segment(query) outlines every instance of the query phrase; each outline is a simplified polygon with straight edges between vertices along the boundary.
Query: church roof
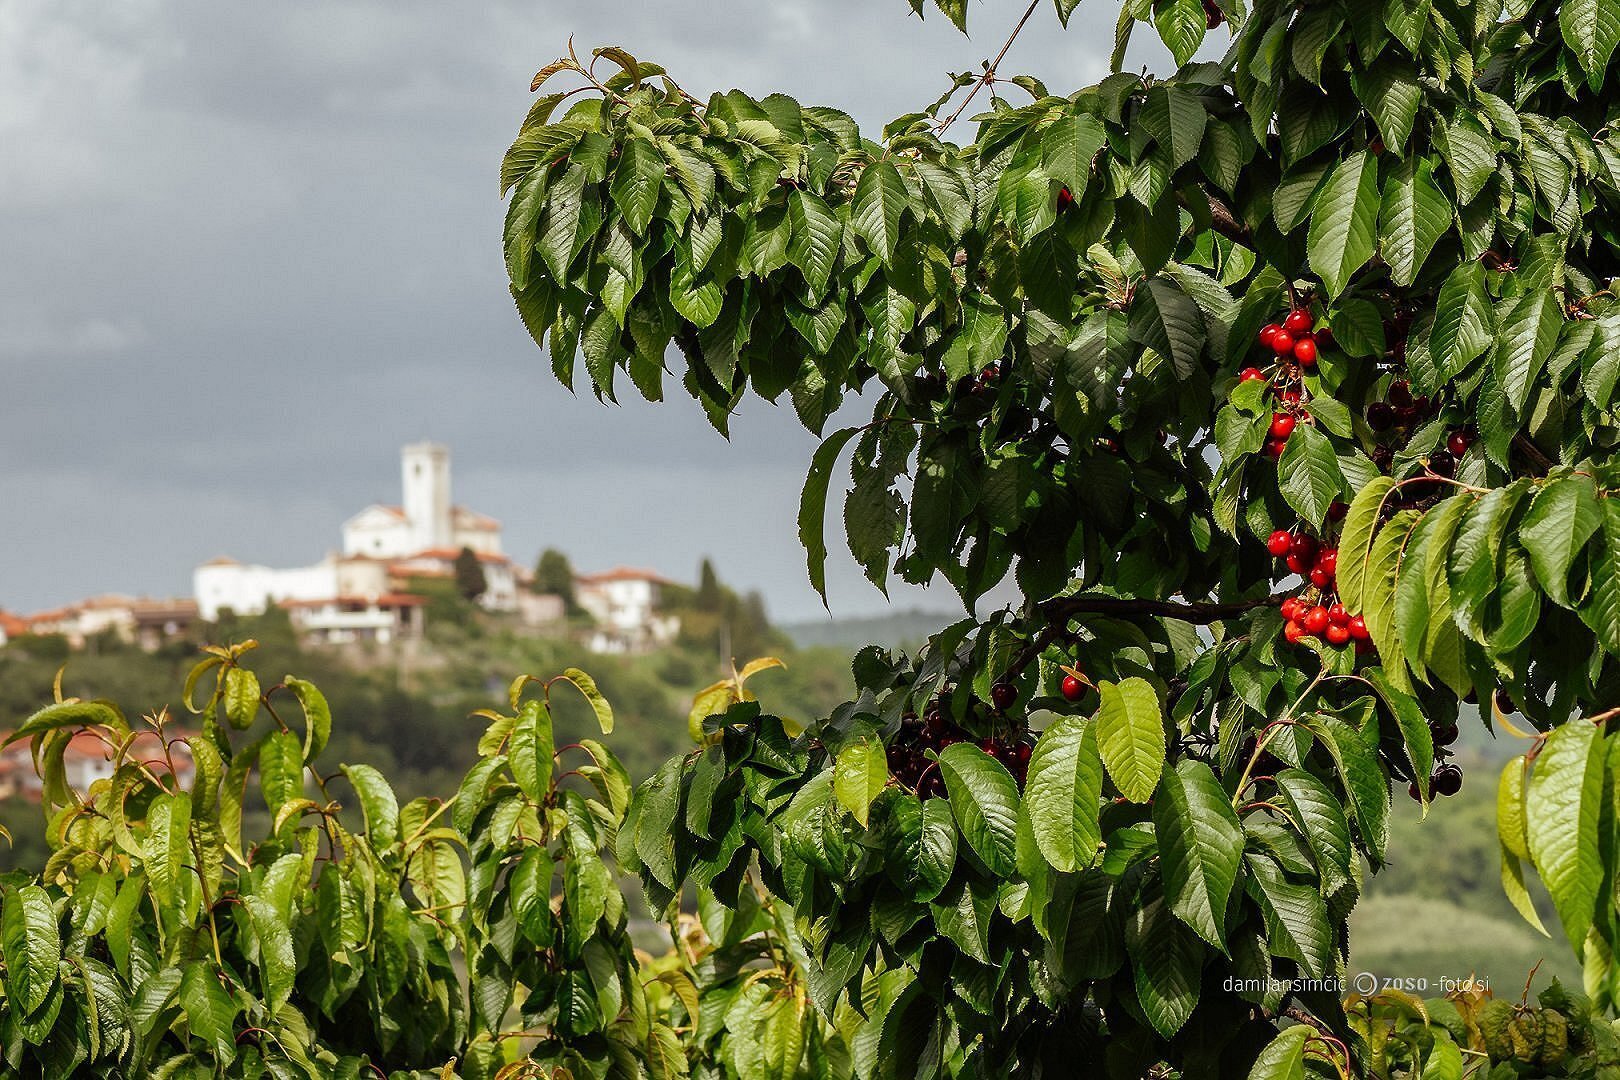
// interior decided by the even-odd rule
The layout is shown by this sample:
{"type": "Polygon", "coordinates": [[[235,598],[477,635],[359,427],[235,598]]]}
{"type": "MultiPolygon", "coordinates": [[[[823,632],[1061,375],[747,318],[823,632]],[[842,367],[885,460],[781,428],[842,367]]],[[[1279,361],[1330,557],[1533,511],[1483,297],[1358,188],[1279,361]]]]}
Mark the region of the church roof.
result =
{"type": "Polygon", "coordinates": [[[646,581],[659,584],[671,584],[670,580],[655,571],[621,566],[606,571],[590,574],[576,574],[576,582],[586,585],[604,584],[621,581],[646,581]]]}

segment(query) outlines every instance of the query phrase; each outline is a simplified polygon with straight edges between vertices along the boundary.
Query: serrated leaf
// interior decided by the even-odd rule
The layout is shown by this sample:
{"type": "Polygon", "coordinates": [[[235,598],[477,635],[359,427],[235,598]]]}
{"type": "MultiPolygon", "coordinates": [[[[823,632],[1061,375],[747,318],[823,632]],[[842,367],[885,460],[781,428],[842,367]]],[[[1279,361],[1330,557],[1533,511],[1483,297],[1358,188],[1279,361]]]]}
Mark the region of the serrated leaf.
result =
{"type": "Polygon", "coordinates": [[[863,828],[868,825],[868,812],[872,802],[882,791],[888,780],[887,758],[881,741],[873,737],[865,737],[854,741],[843,747],[835,758],[833,788],[835,797],[841,805],[850,811],[863,828]]]}
{"type": "Polygon", "coordinates": [[[1547,360],[1556,345],[1563,318],[1561,304],[1551,292],[1538,290],[1520,298],[1507,313],[1502,323],[1494,355],[1497,383],[1515,415],[1523,411],[1535,382],[1545,368],[1547,360]]]}
{"type": "Polygon", "coordinates": [[[1391,173],[1384,190],[1380,214],[1381,253],[1390,270],[1392,279],[1399,285],[1409,285],[1415,280],[1437,241],[1452,225],[1452,207],[1433,180],[1431,163],[1425,157],[1413,156],[1398,163],[1391,173]]]}
{"type": "Polygon", "coordinates": [[[1071,872],[1091,865],[1101,840],[1099,814],[1102,785],[1102,769],[1094,722],[1080,717],[1061,717],[1040,734],[1029,761],[1021,812],[1028,818],[1032,836],[1043,857],[1059,872],[1071,872]]]}
{"type": "Polygon", "coordinates": [[[1198,939],[1172,917],[1164,901],[1154,900],[1135,911],[1126,930],[1126,947],[1132,962],[1133,985],[1144,1015],[1159,1034],[1168,1039],[1181,1030],[1196,1010],[1200,996],[1204,950],[1198,939]]]}
{"type": "Polygon", "coordinates": [[[1177,917],[1210,944],[1225,951],[1226,910],[1242,858],[1245,835],[1227,793],[1207,763],[1187,759],[1164,771],[1152,809],[1167,903],[1177,917]]]}
{"type": "Polygon", "coordinates": [[[831,478],[838,455],[859,429],[850,427],[841,429],[826,438],[813,455],[801,497],[798,518],[799,538],[806,551],[808,572],[812,586],[826,605],[825,568],[827,552],[824,529],[827,497],[831,478]]]}
{"type": "Polygon", "coordinates": [[[1342,160],[1324,183],[1313,208],[1307,239],[1307,250],[1311,268],[1321,278],[1329,296],[1336,296],[1344,290],[1352,275],[1364,265],[1375,251],[1380,200],[1376,162],[1369,153],[1361,152],[1342,160]]]}
{"type": "Polygon", "coordinates": [[[631,232],[640,236],[651,222],[666,171],[666,166],[656,147],[644,138],[628,138],[621,143],[620,154],[610,187],[610,195],[631,232]]]}
{"type": "Polygon", "coordinates": [[[904,181],[892,163],[884,159],[874,162],[862,171],[853,196],[850,224],[856,235],[862,238],[885,265],[892,263],[898,242],[901,219],[910,202],[904,181]]]}
{"type": "Polygon", "coordinates": [[[1329,440],[1311,425],[1298,427],[1288,441],[1279,463],[1279,486],[1285,500],[1309,523],[1317,525],[1324,521],[1331,505],[1343,490],[1344,478],[1335,452],[1329,440]]]}
{"type": "Polygon", "coordinates": [[[1123,795],[1132,802],[1145,803],[1153,796],[1165,764],[1166,744],[1161,704],[1156,689],[1144,679],[1133,677],[1114,683],[1106,681],[1097,683],[1101,702],[1096,718],[1097,738],[1102,759],[1110,777],[1123,795]]]}
{"type": "Polygon", "coordinates": [[[0,897],[0,957],[5,960],[7,993],[25,1015],[34,1013],[43,1006],[57,982],[61,948],[59,926],[48,893],[38,885],[29,884],[6,889],[0,897]]]}
{"type": "Polygon", "coordinates": [[[1527,554],[1538,583],[1548,597],[1565,608],[1572,606],[1568,591],[1568,574],[1572,562],[1603,521],[1603,513],[1595,483],[1590,476],[1568,475],[1549,480],[1536,494],[1517,531],[1518,542],[1527,554]]]}
{"type": "Polygon", "coordinates": [[[955,743],[940,753],[938,765],[949,794],[951,808],[963,837],[970,847],[993,873],[1008,877],[1016,872],[1016,839],[1019,810],[1019,795],[1016,783],[1005,767],[978,747],[967,743],[955,743]]]}
{"type": "Polygon", "coordinates": [[[1527,843],[1534,864],[1554,902],[1571,945],[1579,952],[1591,924],[1605,869],[1599,847],[1598,827],[1603,795],[1603,767],[1606,748],[1594,723],[1579,717],[1554,728],[1541,748],[1528,781],[1525,804],[1527,843]]]}

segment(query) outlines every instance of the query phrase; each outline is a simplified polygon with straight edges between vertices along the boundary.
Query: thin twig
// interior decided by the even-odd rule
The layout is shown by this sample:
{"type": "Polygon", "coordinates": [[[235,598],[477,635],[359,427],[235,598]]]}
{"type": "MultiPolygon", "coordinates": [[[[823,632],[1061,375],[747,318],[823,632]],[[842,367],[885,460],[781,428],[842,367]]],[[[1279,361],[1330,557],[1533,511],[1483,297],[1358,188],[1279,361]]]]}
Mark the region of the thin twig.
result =
{"type": "Polygon", "coordinates": [[[1041,0],[1033,0],[1017,23],[994,60],[990,62],[982,77],[976,80],[971,90],[953,113],[937,127],[936,133],[941,135],[958,119],[975,96],[980,88],[994,81],[997,69],[1019,34],[1040,4],[1041,0]]]}

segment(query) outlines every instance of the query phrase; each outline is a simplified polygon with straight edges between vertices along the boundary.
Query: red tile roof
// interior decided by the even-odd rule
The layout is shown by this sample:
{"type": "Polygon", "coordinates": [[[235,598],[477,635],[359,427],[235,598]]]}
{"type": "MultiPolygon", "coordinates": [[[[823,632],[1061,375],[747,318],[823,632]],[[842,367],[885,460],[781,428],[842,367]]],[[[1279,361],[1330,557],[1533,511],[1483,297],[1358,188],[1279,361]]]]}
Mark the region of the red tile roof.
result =
{"type": "Polygon", "coordinates": [[[647,581],[659,584],[671,584],[670,580],[655,571],[620,566],[603,572],[576,575],[576,582],[586,585],[603,584],[619,581],[647,581]]]}

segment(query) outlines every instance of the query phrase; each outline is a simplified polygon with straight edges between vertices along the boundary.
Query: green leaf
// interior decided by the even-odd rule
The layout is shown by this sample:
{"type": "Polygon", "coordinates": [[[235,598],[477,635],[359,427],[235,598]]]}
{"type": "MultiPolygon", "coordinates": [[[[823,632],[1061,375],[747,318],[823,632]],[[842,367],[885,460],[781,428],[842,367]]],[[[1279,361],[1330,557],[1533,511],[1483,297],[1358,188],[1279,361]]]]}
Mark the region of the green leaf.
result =
{"type": "Polygon", "coordinates": [[[1602,522],[1603,512],[1593,478],[1583,475],[1567,475],[1550,480],[1538,491],[1518,529],[1518,541],[1527,554],[1540,587],[1550,599],[1564,607],[1572,607],[1568,591],[1568,573],[1574,559],[1602,522]]]}
{"type": "Polygon", "coordinates": [[[1438,129],[1440,149],[1451,173],[1456,190],[1458,202],[1463,205],[1471,203],[1495,173],[1497,162],[1495,145],[1479,120],[1467,111],[1459,110],[1451,122],[1438,129]]]}
{"type": "Polygon", "coordinates": [[[1286,501],[1307,522],[1317,526],[1325,520],[1331,504],[1336,501],[1344,486],[1344,479],[1337,456],[1330,441],[1313,426],[1305,425],[1298,428],[1288,440],[1279,464],[1279,486],[1286,501]]]}
{"type": "Polygon", "coordinates": [[[1311,851],[1326,894],[1332,894],[1351,880],[1352,855],[1348,822],[1338,797],[1315,775],[1299,769],[1287,769],[1276,775],[1276,783],[1287,807],[1311,851]]]}
{"type": "Polygon", "coordinates": [[[1195,300],[1168,278],[1155,276],[1135,292],[1130,312],[1130,333],[1132,338],[1141,342],[1171,361],[1178,376],[1185,379],[1199,373],[1206,336],[1205,325],[1195,300]]]}
{"type": "Polygon", "coordinates": [[[1527,843],[1532,860],[1555,905],[1571,945],[1580,952],[1592,921],[1604,873],[1598,831],[1603,794],[1605,746],[1595,725],[1582,717],[1555,727],[1540,749],[1528,782],[1525,804],[1527,843]]]}
{"type": "Polygon", "coordinates": [[[1096,720],[1097,736],[1103,763],[1122,795],[1132,802],[1146,803],[1157,787],[1166,757],[1166,743],[1162,709],[1157,690],[1143,678],[1131,677],[1116,683],[1104,681],[1097,684],[1101,700],[1096,720]]]}
{"type": "Polygon", "coordinates": [[[256,718],[260,707],[261,693],[259,680],[253,672],[245,668],[233,667],[226,672],[224,688],[223,703],[226,716],[231,725],[238,730],[247,730],[256,718]]]}
{"type": "Polygon", "coordinates": [[[799,538],[806,551],[809,577],[813,587],[826,605],[825,568],[827,552],[824,530],[827,496],[833,468],[842,449],[861,429],[848,426],[825,438],[814,454],[801,496],[798,518],[799,538]]]}
{"type": "Polygon", "coordinates": [[[788,206],[791,235],[787,250],[788,258],[804,275],[811,297],[820,299],[825,293],[843,241],[843,222],[815,193],[796,189],[790,195],[788,206]]]}
{"type": "Polygon", "coordinates": [[[289,999],[298,967],[291,931],[281,913],[273,903],[259,896],[248,895],[242,898],[256,940],[263,998],[272,1013],[289,999]]]}
{"type": "Polygon", "coordinates": [[[1416,279],[1435,244],[1452,224],[1452,207],[1433,179],[1431,162],[1426,158],[1414,155],[1398,163],[1391,173],[1385,188],[1380,213],[1381,253],[1389,267],[1392,279],[1399,285],[1409,285],[1416,279]]]}
{"type": "Polygon", "coordinates": [[[1102,785],[1102,771],[1095,726],[1089,719],[1065,716],[1046,728],[1037,739],[1028,766],[1022,810],[1029,821],[1032,835],[1043,857],[1057,870],[1068,873],[1091,865],[1101,841],[1099,814],[1102,785]]]}
{"type": "Polygon", "coordinates": [[[332,715],[327,701],[315,685],[290,675],[283,680],[283,685],[293,692],[299,702],[304,715],[306,728],[303,749],[303,759],[306,764],[313,762],[328,744],[332,725],[332,715]]]}
{"type": "Polygon", "coordinates": [[[504,226],[504,251],[508,275],[514,289],[520,293],[527,289],[535,243],[534,230],[544,203],[547,175],[545,169],[535,169],[521,181],[509,205],[504,226]]]}
{"type": "Polygon", "coordinates": [[[610,187],[610,196],[618,207],[626,225],[635,235],[643,234],[652,219],[666,171],[664,161],[653,144],[643,138],[629,138],[621,142],[619,159],[610,187]]]}
{"type": "Polygon", "coordinates": [[[1333,758],[1349,800],[1349,809],[1360,834],[1361,842],[1375,865],[1381,864],[1388,837],[1391,800],[1388,781],[1376,750],[1360,732],[1337,717],[1319,715],[1306,718],[1305,724],[1322,742],[1333,758]]]}
{"type": "Polygon", "coordinates": [[[1249,873],[1244,879],[1246,889],[1261,909],[1267,931],[1267,937],[1273,954],[1297,960],[1308,978],[1322,978],[1331,966],[1333,951],[1333,934],[1324,900],[1315,887],[1288,882],[1275,862],[1261,854],[1249,853],[1245,856],[1249,873]]]}
{"type": "Polygon", "coordinates": [[[1208,764],[1189,758],[1164,771],[1152,809],[1167,902],[1176,916],[1206,941],[1225,952],[1225,923],[1227,906],[1241,862],[1244,844],[1243,830],[1227,794],[1208,764]]]}
{"type": "Polygon", "coordinates": [[[1476,260],[1469,260],[1452,272],[1442,287],[1437,301],[1435,318],[1429,339],[1430,354],[1444,376],[1457,375],[1490,346],[1495,330],[1495,320],[1485,288],[1484,267],[1476,260]]]}
{"type": "Polygon", "coordinates": [[[1421,791],[1427,798],[1429,781],[1433,768],[1433,738],[1421,705],[1416,698],[1395,688],[1384,669],[1376,667],[1365,670],[1364,676],[1392,714],[1401,735],[1407,759],[1421,791]]]}
{"type": "Polygon", "coordinates": [[[1497,382],[1514,414],[1522,412],[1529,398],[1533,384],[1542,372],[1556,344],[1564,320],[1560,302],[1551,291],[1536,290],[1518,299],[1503,321],[1494,356],[1497,382]]]}
{"type": "Polygon", "coordinates": [[[1200,97],[1175,84],[1162,84],[1151,89],[1140,115],[1143,124],[1168,156],[1170,169],[1177,170],[1197,156],[1208,122],[1208,112],[1200,97]]]}
{"type": "Polygon", "coordinates": [[[5,961],[7,994],[24,1015],[34,1013],[44,1005],[57,981],[61,949],[59,926],[49,895],[43,888],[31,884],[6,889],[0,899],[0,955],[5,961]]]}
{"type": "Polygon", "coordinates": [[[185,1020],[193,1037],[203,1040],[219,1059],[228,1062],[234,1059],[236,1051],[234,1023],[238,1011],[233,997],[222,984],[220,977],[209,963],[201,960],[195,960],[187,964],[182,975],[178,993],[178,1000],[185,1013],[185,1020]]]}
{"type": "Polygon", "coordinates": [[[1016,873],[1016,838],[1019,809],[1019,796],[1016,783],[1006,768],[978,747],[968,743],[955,743],[939,754],[939,768],[949,794],[951,808],[966,842],[992,872],[1005,877],[1016,873]]]}
{"type": "Polygon", "coordinates": [[[1256,1059],[1248,1075],[1248,1080],[1306,1080],[1305,1061],[1305,1047],[1315,1034],[1314,1029],[1308,1025],[1301,1024],[1284,1029],[1265,1048],[1256,1059]]]}
{"type": "Polygon", "coordinates": [[[905,183],[892,163],[883,159],[871,164],[862,172],[854,193],[851,211],[851,227],[857,235],[866,241],[870,249],[886,266],[892,263],[898,242],[901,218],[910,202],[905,183]]]}
{"type": "Polygon", "coordinates": [[[1612,654],[1620,655],[1620,499],[1611,497],[1601,500],[1603,509],[1602,532],[1597,542],[1591,575],[1591,594],[1577,611],[1582,620],[1594,633],[1604,648],[1612,654]]]}
{"type": "Polygon", "coordinates": [[[1307,243],[1310,267],[1322,280],[1329,296],[1337,296],[1347,286],[1352,275],[1370,259],[1376,247],[1380,200],[1376,162],[1365,150],[1341,161],[1326,180],[1313,208],[1307,243]]]}
{"type": "Polygon", "coordinates": [[[1163,1038],[1171,1038],[1186,1024],[1197,1007],[1200,995],[1204,949],[1199,940],[1172,917],[1163,900],[1155,900],[1135,910],[1126,928],[1126,947],[1132,962],[1133,983],[1137,1000],[1149,1022],[1163,1038]]]}
{"type": "Polygon", "coordinates": [[[1593,91],[1598,90],[1609,73],[1609,62],[1620,40],[1620,3],[1615,0],[1565,0],[1558,8],[1559,23],[1565,43],[1576,56],[1582,68],[1588,75],[1588,84],[1593,91]]]}
{"type": "Polygon", "coordinates": [[[121,712],[108,701],[67,701],[44,707],[32,714],[8,736],[0,746],[4,746],[60,728],[99,725],[109,726],[122,733],[128,734],[128,726],[121,712]]]}
{"type": "Polygon", "coordinates": [[[1207,31],[1206,14],[1200,0],[1154,0],[1152,8],[1153,23],[1161,39],[1173,56],[1178,67],[1188,63],[1201,45],[1207,31]]]}
{"type": "Polygon", "coordinates": [[[1349,612],[1360,612],[1364,606],[1364,584],[1367,580],[1371,547],[1379,522],[1380,513],[1386,497],[1395,486],[1392,478],[1380,476],[1368,484],[1356,495],[1344,520],[1340,537],[1336,583],[1341,601],[1349,612]]]}
{"type": "Polygon", "coordinates": [[[960,875],[929,905],[939,932],[971,958],[983,964],[990,964],[989,935],[996,902],[996,889],[992,883],[971,875],[960,875]]]}
{"type": "Polygon", "coordinates": [[[593,677],[579,668],[569,667],[564,670],[559,677],[563,681],[575,687],[591,707],[601,733],[605,735],[612,733],[614,726],[614,715],[611,706],[605,697],[601,694],[593,677]]]}
{"type": "Polygon", "coordinates": [[[925,802],[910,794],[903,794],[889,802],[889,812],[884,821],[884,869],[897,886],[914,902],[927,902],[937,897],[951,876],[956,861],[957,832],[949,801],[933,798],[925,802]]]}
{"type": "Polygon", "coordinates": [[[508,742],[508,758],[514,779],[525,797],[533,802],[539,803],[548,796],[552,781],[555,751],[552,717],[544,702],[538,699],[531,699],[523,702],[508,742]]]}
{"type": "Polygon", "coordinates": [[[382,852],[400,841],[400,824],[398,803],[394,791],[382,774],[374,767],[362,764],[340,766],[359,796],[365,817],[368,838],[375,851],[382,852]]]}
{"type": "Polygon", "coordinates": [[[868,812],[872,802],[884,788],[888,779],[887,759],[883,745],[879,739],[869,736],[852,741],[840,750],[834,762],[833,791],[838,802],[851,812],[864,829],[868,823],[868,812]]]}
{"type": "Polygon", "coordinates": [[[296,737],[291,732],[278,730],[271,733],[265,738],[259,753],[260,782],[267,809],[274,816],[283,805],[303,795],[303,758],[302,749],[296,737]]]}

